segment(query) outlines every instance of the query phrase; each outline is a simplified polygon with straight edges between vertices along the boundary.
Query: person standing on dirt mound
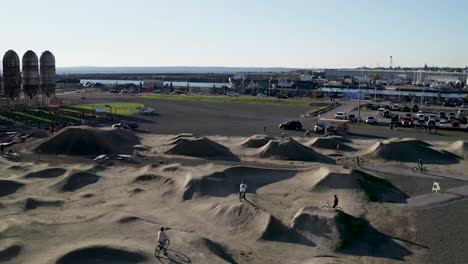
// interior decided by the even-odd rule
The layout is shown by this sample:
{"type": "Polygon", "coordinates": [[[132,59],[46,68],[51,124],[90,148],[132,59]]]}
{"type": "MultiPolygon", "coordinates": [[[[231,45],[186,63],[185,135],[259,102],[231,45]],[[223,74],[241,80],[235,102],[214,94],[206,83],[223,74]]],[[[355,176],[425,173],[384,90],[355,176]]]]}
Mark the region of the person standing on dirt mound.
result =
{"type": "Polygon", "coordinates": [[[332,208],[336,208],[338,205],[338,200],[337,195],[334,195],[334,200],[332,208]]]}
{"type": "Polygon", "coordinates": [[[239,200],[242,201],[242,199],[246,200],[245,193],[246,193],[247,185],[243,182],[245,181],[241,181],[240,187],[239,200]]]}

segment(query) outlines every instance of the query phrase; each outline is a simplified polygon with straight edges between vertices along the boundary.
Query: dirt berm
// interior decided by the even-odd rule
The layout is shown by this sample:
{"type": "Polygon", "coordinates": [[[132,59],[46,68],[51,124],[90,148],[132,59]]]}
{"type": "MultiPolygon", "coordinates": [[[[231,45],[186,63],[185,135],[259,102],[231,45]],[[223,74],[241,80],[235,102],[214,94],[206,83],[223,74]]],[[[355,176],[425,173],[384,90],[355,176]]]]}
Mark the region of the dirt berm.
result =
{"type": "Polygon", "coordinates": [[[334,160],[318,153],[312,149],[303,145],[291,138],[283,140],[275,141],[276,140],[271,140],[264,146],[260,148],[257,153],[257,156],[261,158],[269,158],[283,160],[310,161],[313,162],[334,163],[334,160]]]}
{"type": "Polygon", "coordinates": [[[274,138],[264,135],[253,135],[240,144],[242,145],[241,146],[249,148],[259,148],[263,146],[273,139],[274,138]]]}
{"type": "Polygon", "coordinates": [[[35,149],[37,152],[49,154],[76,155],[89,155],[112,154],[132,154],[134,145],[139,144],[139,138],[130,131],[119,129],[108,129],[85,127],[70,127],[66,128],[39,144],[35,149]]]}
{"type": "Polygon", "coordinates": [[[230,160],[237,161],[240,159],[232,153],[228,148],[222,145],[207,138],[178,138],[175,144],[165,152],[167,154],[188,156],[202,158],[207,158],[225,160],[230,160]]]}
{"type": "Polygon", "coordinates": [[[372,146],[357,153],[359,156],[370,157],[391,161],[406,162],[412,162],[416,163],[420,157],[424,163],[437,164],[449,164],[459,162],[456,156],[450,153],[438,151],[430,147],[427,143],[413,139],[390,139],[381,142],[377,142],[372,146]]]}
{"type": "Polygon", "coordinates": [[[356,150],[345,143],[349,140],[347,140],[341,137],[337,136],[334,136],[330,137],[320,137],[313,139],[309,142],[306,145],[306,146],[319,148],[324,149],[338,150],[347,151],[352,151],[356,150]]]}
{"type": "Polygon", "coordinates": [[[328,209],[323,210],[312,207],[306,207],[297,212],[292,221],[291,227],[303,236],[324,248],[353,255],[365,255],[402,260],[412,252],[393,241],[392,237],[386,235],[380,232],[370,225],[366,219],[350,215],[340,210],[328,209]]]}
{"type": "Polygon", "coordinates": [[[458,140],[447,147],[445,150],[446,151],[458,156],[458,157],[462,158],[466,158],[468,154],[468,142],[466,141],[458,140]]]}

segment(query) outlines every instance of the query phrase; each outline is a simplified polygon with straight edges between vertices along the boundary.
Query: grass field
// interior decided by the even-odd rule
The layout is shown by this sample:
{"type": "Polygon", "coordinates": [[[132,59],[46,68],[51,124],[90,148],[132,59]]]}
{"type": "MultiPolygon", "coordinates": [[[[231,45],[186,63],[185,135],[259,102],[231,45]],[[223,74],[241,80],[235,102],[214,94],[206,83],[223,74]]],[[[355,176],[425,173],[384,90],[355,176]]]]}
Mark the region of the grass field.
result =
{"type": "Polygon", "coordinates": [[[131,103],[109,102],[103,102],[105,103],[91,104],[86,104],[76,105],[72,107],[80,109],[92,110],[98,108],[106,108],[109,113],[120,115],[133,115],[137,113],[138,113],[139,109],[145,105],[138,103],[131,103]]]}
{"type": "Polygon", "coordinates": [[[310,102],[309,100],[295,99],[258,98],[254,97],[238,97],[216,96],[203,96],[181,95],[154,94],[145,94],[140,96],[144,98],[162,99],[175,100],[196,101],[219,102],[236,102],[243,103],[266,104],[277,104],[299,106],[309,106],[310,102]]]}

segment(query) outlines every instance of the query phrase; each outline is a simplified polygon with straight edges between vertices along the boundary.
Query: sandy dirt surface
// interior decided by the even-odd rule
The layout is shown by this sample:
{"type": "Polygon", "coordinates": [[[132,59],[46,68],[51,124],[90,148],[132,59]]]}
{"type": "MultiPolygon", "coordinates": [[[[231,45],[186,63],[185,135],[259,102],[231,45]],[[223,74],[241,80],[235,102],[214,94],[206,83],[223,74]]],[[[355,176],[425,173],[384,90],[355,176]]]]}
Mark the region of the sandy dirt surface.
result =
{"type": "MultiPolygon", "coordinates": [[[[37,138],[32,137],[14,148],[21,156],[21,162],[0,157],[0,262],[11,263],[326,263],[463,263],[467,256],[461,247],[466,239],[466,200],[468,180],[465,142],[454,144],[455,140],[428,142],[406,138],[322,137],[318,138],[288,137],[282,139],[272,133],[266,135],[260,132],[245,135],[213,128],[215,124],[210,123],[205,126],[208,136],[190,129],[184,131],[182,123],[175,129],[180,133],[136,133],[105,128],[76,127],[65,129],[52,136],[37,138]],[[171,241],[167,256],[154,256],[156,233],[161,226],[169,227],[167,234],[171,241]],[[412,172],[420,153],[427,163],[428,174],[412,172]],[[239,185],[243,181],[248,185],[246,201],[239,201],[239,185]],[[431,193],[433,181],[440,181],[442,193],[431,193]],[[339,199],[338,209],[329,208],[335,194],[339,199]],[[355,156],[361,157],[362,166],[355,166],[355,156]],[[335,146],[336,142],[344,145],[339,151],[335,146]],[[107,156],[96,160],[101,153],[107,156]]],[[[206,104],[205,110],[212,119],[220,106],[206,104]]],[[[170,113],[177,110],[177,104],[170,110],[162,110],[160,118],[171,121],[170,113]]],[[[173,118],[196,114],[184,111],[199,104],[181,110],[173,118]]]]}

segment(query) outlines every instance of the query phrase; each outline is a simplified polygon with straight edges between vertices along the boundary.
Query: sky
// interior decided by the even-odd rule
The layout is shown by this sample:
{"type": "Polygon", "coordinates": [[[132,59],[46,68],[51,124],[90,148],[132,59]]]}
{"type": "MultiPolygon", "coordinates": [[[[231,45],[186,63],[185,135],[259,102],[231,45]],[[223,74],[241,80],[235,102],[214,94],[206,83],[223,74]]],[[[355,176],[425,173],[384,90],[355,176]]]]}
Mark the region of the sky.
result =
{"type": "Polygon", "coordinates": [[[417,66],[428,65],[462,67],[468,66],[468,0],[281,0],[166,0],[45,0],[0,0],[0,54],[12,48],[21,56],[30,49],[40,55],[45,49],[54,52],[58,67],[85,66],[210,66],[251,67],[333,68],[389,66],[391,55],[395,66],[417,66]]]}

